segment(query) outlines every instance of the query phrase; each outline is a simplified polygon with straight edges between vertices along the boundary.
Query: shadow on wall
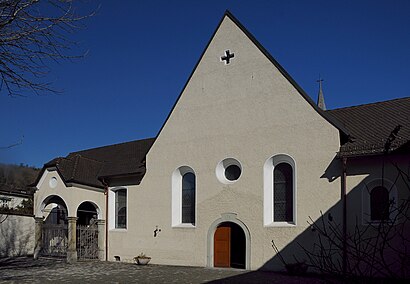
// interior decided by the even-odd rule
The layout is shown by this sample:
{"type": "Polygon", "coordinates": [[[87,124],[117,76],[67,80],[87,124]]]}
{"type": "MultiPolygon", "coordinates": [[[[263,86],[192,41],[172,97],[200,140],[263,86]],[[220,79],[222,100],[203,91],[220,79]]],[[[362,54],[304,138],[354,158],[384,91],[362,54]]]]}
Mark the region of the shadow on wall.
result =
{"type": "Polygon", "coordinates": [[[2,221],[0,224],[0,257],[7,257],[29,255],[33,255],[34,245],[34,218],[30,216],[10,215],[0,214],[0,221],[2,221]]]}
{"type": "MultiPolygon", "coordinates": [[[[393,156],[386,160],[385,167],[382,175],[382,158],[373,157],[357,160],[352,160],[348,162],[347,178],[361,175],[366,176],[346,195],[347,207],[347,223],[346,238],[343,237],[343,204],[342,199],[328,210],[322,213],[322,217],[316,220],[310,220],[308,215],[305,219],[310,225],[290,243],[280,250],[257,271],[222,279],[221,282],[239,283],[259,277],[260,273],[264,271],[280,271],[295,275],[301,275],[312,272],[317,272],[332,275],[343,275],[353,278],[360,277],[382,277],[394,279],[405,279],[410,277],[410,263],[408,257],[410,253],[410,179],[408,171],[410,171],[409,156],[393,156]],[[389,200],[389,221],[370,222],[370,212],[366,213],[366,203],[371,201],[365,197],[372,189],[369,185],[373,184],[375,180],[381,180],[381,175],[393,182],[384,184],[390,195],[389,200]],[[393,188],[397,188],[398,194],[394,197],[393,188]],[[343,239],[346,239],[345,254],[343,248],[343,239]],[[373,165],[373,169],[369,171],[369,165],[373,165]]],[[[326,170],[322,178],[327,178],[329,182],[333,182],[340,178],[340,161],[333,160],[326,170]]],[[[273,248],[275,243],[274,235],[272,235],[273,248]]]]}

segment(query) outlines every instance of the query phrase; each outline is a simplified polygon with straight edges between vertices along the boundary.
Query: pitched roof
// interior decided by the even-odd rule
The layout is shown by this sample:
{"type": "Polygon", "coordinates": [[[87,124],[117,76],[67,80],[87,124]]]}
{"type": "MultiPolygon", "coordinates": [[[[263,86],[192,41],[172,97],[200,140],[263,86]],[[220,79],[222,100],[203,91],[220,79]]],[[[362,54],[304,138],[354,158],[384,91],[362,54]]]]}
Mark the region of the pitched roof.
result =
{"type": "Polygon", "coordinates": [[[37,180],[34,184],[37,184],[44,171],[46,168],[55,167],[61,176],[65,183],[77,183],[100,188],[104,187],[101,181],[102,178],[107,177],[131,175],[135,175],[141,178],[145,173],[145,157],[155,139],[153,138],[133,141],[79,151],[70,153],[68,156],[56,158],[45,164],[37,180]]]}
{"type": "Polygon", "coordinates": [[[389,152],[395,151],[399,149],[407,149],[410,142],[410,97],[349,107],[325,111],[342,122],[349,131],[351,136],[351,140],[340,147],[339,155],[346,156],[356,156],[382,154],[385,149],[385,145],[388,140],[390,135],[395,128],[399,125],[401,126],[390,146],[389,152]]]}

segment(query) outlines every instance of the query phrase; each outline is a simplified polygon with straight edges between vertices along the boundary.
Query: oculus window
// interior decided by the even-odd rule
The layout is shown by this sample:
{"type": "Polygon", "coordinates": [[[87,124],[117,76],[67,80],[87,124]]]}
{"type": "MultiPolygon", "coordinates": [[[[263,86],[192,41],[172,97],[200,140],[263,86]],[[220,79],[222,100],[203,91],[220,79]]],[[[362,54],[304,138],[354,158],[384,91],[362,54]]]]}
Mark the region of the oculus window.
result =
{"type": "Polygon", "coordinates": [[[218,163],[218,164],[216,168],[216,174],[217,178],[221,183],[226,184],[231,184],[237,181],[240,177],[242,173],[242,167],[241,163],[237,160],[233,158],[227,158],[218,163]]]}

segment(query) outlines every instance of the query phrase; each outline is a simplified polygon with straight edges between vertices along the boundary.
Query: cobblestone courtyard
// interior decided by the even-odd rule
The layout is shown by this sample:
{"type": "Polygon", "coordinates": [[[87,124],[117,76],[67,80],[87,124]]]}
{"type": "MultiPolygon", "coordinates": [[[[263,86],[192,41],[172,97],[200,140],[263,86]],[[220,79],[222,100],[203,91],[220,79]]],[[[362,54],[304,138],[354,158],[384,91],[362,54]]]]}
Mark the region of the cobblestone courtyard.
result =
{"type": "Polygon", "coordinates": [[[236,270],[232,269],[218,269],[194,267],[185,267],[156,265],[138,266],[134,264],[115,262],[79,262],[72,264],[68,264],[64,261],[59,259],[50,259],[42,258],[38,260],[34,260],[31,258],[20,257],[11,259],[0,259],[0,283],[282,283],[329,283],[316,278],[296,277],[292,277],[281,274],[269,272],[236,270]]]}

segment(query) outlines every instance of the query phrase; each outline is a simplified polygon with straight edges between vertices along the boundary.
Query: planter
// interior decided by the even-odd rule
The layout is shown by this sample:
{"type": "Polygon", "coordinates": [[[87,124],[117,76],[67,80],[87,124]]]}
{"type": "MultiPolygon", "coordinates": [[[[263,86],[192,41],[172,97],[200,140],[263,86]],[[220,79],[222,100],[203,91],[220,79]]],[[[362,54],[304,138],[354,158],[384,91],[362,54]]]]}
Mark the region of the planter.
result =
{"type": "Polygon", "coordinates": [[[147,258],[141,258],[137,257],[136,259],[135,257],[135,263],[139,265],[147,265],[151,259],[152,258],[145,257],[147,258]]]}

